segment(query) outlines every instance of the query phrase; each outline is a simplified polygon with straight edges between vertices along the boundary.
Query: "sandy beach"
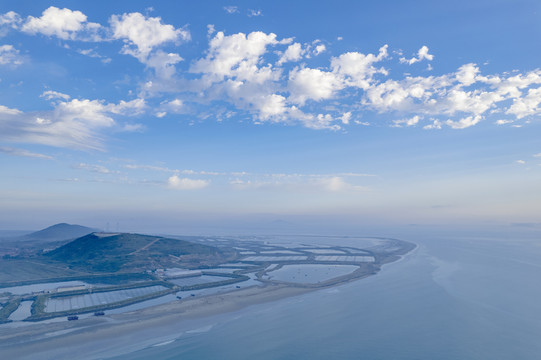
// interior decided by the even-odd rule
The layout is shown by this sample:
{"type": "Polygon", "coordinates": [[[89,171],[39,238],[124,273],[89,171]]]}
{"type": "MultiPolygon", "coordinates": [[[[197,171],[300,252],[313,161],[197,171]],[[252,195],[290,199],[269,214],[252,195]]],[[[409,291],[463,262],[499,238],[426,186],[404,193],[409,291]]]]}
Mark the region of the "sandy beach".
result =
{"type": "Polygon", "coordinates": [[[130,350],[155,345],[159,338],[168,341],[173,329],[180,323],[236,311],[252,305],[265,303],[306,293],[317,289],[268,284],[263,287],[252,287],[231,292],[198,298],[191,298],[126,313],[110,315],[102,318],[92,317],[70,322],[38,323],[15,327],[0,327],[0,357],[5,358],[30,359],[73,359],[76,352],[78,359],[92,359],[124,353],[126,348],[130,350]]]}

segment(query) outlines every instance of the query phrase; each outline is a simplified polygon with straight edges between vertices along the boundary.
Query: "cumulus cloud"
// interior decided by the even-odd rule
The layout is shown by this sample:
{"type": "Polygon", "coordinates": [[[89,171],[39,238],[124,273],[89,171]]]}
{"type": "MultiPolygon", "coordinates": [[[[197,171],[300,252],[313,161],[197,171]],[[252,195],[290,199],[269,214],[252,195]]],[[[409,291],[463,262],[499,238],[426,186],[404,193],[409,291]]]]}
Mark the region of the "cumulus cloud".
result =
{"type": "Polygon", "coordinates": [[[22,20],[19,14],[16,13],[12,11],[2,14],[0,14],[0,36],[4,36],[12,29],[18,29],[22,20]]]}
{"type": "Polygon", "coordinates": [[[280,65],[286,62],[295,61],[296,61],[300,60],[305,52],[300,43],[296,43],[289,45],[285,52],[282,55],[276,64],[280,65]]]}
{"type": "Polygon", "coordinates": [[[19,50],[15,49],[12,45],[1,45],[0,48],[0,65],[10,65],[15,67],[20,65],[23,63],[23,59],[21,55],[20,54],[19,50]]]}
{"type": "Polygon", "coordinates": [[[464,129],[475,125],[482,120],[482,116],[476,115],[478,116],[469,116],[465,118],[463,118],[457,121],[450,120],[450,119],[445,122],[445,123],[453,129],[464,129]]]}
{"type": "Polygon", "coordinates": [[[513,103],[510,107],[505,113],[515,115],[517,119],[521,119],[527,116],[537,114],[541,112],[540,103],[541,105],[541,87],[529,89],[526,95],[522,97],[513,99],[513,103]]]}
{"type": "Polygon", "coordinates": [[[383,67],[377,68],[373,65],[388,57],[387,45],[385,45],[379,49],[378,55],[370,54],[364,54],[357,52],[351,52],[345,53],[337,57],[332,58],[331,63],[331,68],[334,74],[341,77],[347,86],[353,86],[365,90],[369,88],[372,84],[374,75],[378,74],[378,73],[386,75],[388,74],[387,70],[383,67]]]}
{"type": "Polygon", "coordinates": [[[146,17],[140,13],[126,13],[122,15],[115,15],[111,16],[110,21],[111,29],[113,33],[112,38],[123,40],[126,44],[123,48],[123,53],[131,55],[137,58],[142,62],[145,62],[154,48],[168,42],[186,41],[190,39],[190,32],[184,29],[177,29],[173,26],[168,24],[163,24],[160,17],[146,17]]]}
{"type": "Polygon", "coordinates": [[[431,61],[433,60],[434,56],[428,53],[429,50],[427,46],[422,46],[418,51],[417,56],[409,59],[404,58],[404,57],[400,58],[400,62],[402,63],[406,63],[410,65],[414,64],[414,63],[422,61],[424,59],[431,61]]]}
{"type": "Polygon", "coordinates": [[[274,74],[269,67],[260,67],[261,56],[265,54],[267,50],[267,46],[279,43],[274,33],[266,34],[262,32],[253,32],[247,35],[243,33],[239,33],[227,36],[222,32],[218,32],[210,41],[207,56],[195,62],[190,68],[190,72],[203,74],[209,82],[215,82],[221,81],[228,77],[234,77],[240,80],[262,83],[274,74]]]}
{"type": "Polygon", "coordinates": [[[155,50],[159,47],[167,43],[177,43],[190,40],[191,36],[189,31],[183,28],[176,29],[173,25],[163,24],[160,17],[147,17],[139,13],[126,13],[122,15],[113,15],[109,20],[114,39],[119,39],[125,42],[121,52],[135,57],[142,63],[155,70],[157,76],[161,78],[166,78],[170,77],[175,73],[175,69],[174,65],[183,60],[179,54],[165,52],[161,50],[155,50]]]}
{"type": "Polygon", "coordinates": [[[314,52],[315,55],[318,55],[326,51],[326,46],[324,44],[320,44],[316,46],[313,52],[314,52]]]}
{"type": "Polygon", "coordinates": [[[130,101],[126,101],[122,100],[117,104],[109,104],[104,108],[108,111],[112,113],[127,116],[134,116],[142,114],[146,108],[146,104],[145,100],[141,98],[137,98],[130,101]]]}
{"type": "Polygon", "coordinates": [[[352,116],[352,114],[351,112],[347,112],[342,114],[341,118],[340,118],[343,124],[349,124],[350,120],[352,116]]]}
{"type": "MultiPolygon", "coordinates": [[[[338,129],[356,124],[367,124],[357,120],[349,121],[365,112],[388,114],[395,119],[390,126],[421,126],[426,129],[466,129],[486,119],[499,125],[524,126],[532,116],[541,114],[541,70],[485,75],[477,64],[469,63],[458,66],[456,71],[436,76],[397,75],[390,72],[390,61],[412,64],[435,59],[427,46],[423,46],[410,58],[391,59],[387,45],[382,45],[377,52],[348,52],[332,55],[326,65],[318,60],[319,67],[310,67],[309,59],[328,50],[320,40],[300,44],[292,37],[279,40],[275,34],[258,31],[228,35],[209,26],[209,42],[207,51],[199,58],[191,61],[186,76],[177,73],[177,64],[184,60],[176,50],[166,52],[168,45],[177,45],[190,39],[189,30],[164,23],[161,18],[146,16],[140,13],[128,13],[110,16],[108,28],[88,21],[87,16],[79,11],[51,6],[38,17],[21,18],[18,14],[11,12],[0,15],[0,35],[3,28],[18,29],[30,34],[41,34],[67,40],[105,41],[118,40],[123,42],[121,53],[133,56],[154,72],[142,87],[140,99],[112,104],[90,101],[80,108],[75,121],[64,120],[75,114],[67,105],[75,106],[77,101],[51,91],[42,94],[43,98],[56,102],[54,110],[8,116],[20,117],[20,126],[13,121],[3,127],[33,129],[39,125],[40,132],[55,126],[60,119],[66,129],[85,122],[83,133],[90,128],[95,139],[99,139],[100,129],[117,126],[112,116],[134,116],[144,112],[153,105],[150,99],[148,104],[142,98],[159,98],[151,112],[160,118],[170,113],[187,113],[201,105],[210,110],[200,115],[202,119],[214,111],[216,119],[223,119],[233,113],[249,116],[257,123],[264,121],[271,122],[299,123],[313,129],[338,129]],[[97,115],[94,121],[87,117],[83,108],[92,109],[97,115]]],[[[1,45],[0,50],[0,64],[19,65],[20,53],[11,45],[1,45]]],[[[83,55],[109,61],[94,48],[75,50],[83,55]]],[[[227,13],[239,12],[236,6],[224,6],[227,13]]],[[[138,130],[138,124],[132,124],[124,127],[138,130]]],[[[252,15],[262,15],[256,11],[252,15]]]]}
{"type": "Polygon", "coordinates": [[[336,73],[323,71],[318,69],[306,68],[297,68],[289,73],[289,87],[290,95],[289,100],[296,104],[303,105],[308,99],[317,101],[332,98],[337,92],[345,87],[343,83],[336,73]]]}
{"type": "Polygon", "coordinates": [[[87,16],[80,11],[75,11],[65,8],[61,9],[51,6],[43,12],[41,17],[28,16],[21,28],[22,31],[31,34],[35,34],[39,33],[48,36],[55,36],[64,40],[91,40],[95,41],[101,38],[96,34],[100,30],[101,25],[87,21],[87,16]]]}
{"type": "Polygon", "coordinates": [[[177,175],[174,175],[168,178],[168,187],[172,189],[179,190],[194,190],[201,189],[207,187],[211,182],[207,180],[199,179],[181,178],[177,175]]]}
{"type": "Polygon", "coordinates": [[[413,126],[417,125],[422,118],[418,115],[416,115],[411,118],[396,120],[393,121],[394,125],[392,126],[397,127],[408,126],[413,126]]]}

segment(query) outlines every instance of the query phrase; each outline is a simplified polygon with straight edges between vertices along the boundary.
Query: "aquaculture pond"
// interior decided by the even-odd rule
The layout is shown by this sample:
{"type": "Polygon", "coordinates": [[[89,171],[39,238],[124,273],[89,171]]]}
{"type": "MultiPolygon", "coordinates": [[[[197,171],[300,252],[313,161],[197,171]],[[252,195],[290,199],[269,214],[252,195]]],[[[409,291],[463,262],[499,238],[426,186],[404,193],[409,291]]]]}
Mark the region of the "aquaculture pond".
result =
{"type": "Polygon", "coordinates": [[[267,273],[267,275],[263,278],[271,280],[296,283],[305,283],[310,284],[323,282],[337,277],[349,274],[358,269],[358,266],[352,265],[336,265],[314,264],[308,265],[286,265],[279,269],[267,273]]]}

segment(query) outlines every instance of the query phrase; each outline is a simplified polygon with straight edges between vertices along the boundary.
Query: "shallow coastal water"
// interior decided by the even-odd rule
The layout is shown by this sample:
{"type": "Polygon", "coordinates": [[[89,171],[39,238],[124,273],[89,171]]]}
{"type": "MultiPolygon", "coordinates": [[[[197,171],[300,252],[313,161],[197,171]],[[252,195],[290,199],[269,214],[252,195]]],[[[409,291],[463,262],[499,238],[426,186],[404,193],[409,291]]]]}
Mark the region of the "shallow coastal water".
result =
{"type": "Polygon", "coordinates": [[[201,319],[190,326],[205,330],[190,332],[188,324],[179,324],[177,333],[171,333],[170,338],[151,345],[144,349],[120,356],[114,359],[145,359],[149,358],[172,359],[215,359],[218,353],[220,358],[252,359],[327,359],[331,358],[354,359],[536,359],[541,350],[541,285],[541,239],[514,240],[440,238],[436,239],[418,239],[419,248],[399,262],[385,266],[378,275],[344,285],[270,303],[252,306],[234,313],[201,319]]]}

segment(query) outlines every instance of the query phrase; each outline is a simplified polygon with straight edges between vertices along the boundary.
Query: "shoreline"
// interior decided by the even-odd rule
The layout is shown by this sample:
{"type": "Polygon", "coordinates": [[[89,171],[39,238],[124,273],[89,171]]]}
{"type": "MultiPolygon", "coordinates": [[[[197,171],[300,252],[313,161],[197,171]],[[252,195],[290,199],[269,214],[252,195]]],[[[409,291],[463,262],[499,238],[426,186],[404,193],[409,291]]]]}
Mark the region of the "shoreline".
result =
{"type": "Polygon", "coordinates": [[[417,243],[410,247],[396,253],[374,271],[373,267],[360,268],[352,274],[335,278],[331,281],[314,284],[300,284],[273,282],[263,282],[261,286],[256,285],[226,292],[179,300],[127,312],[107,315],[102,317],[89,316],[76,321],[40,322],[18,326],[0,326],[0,358],[33,359],[37,358],[72,359],[74,352],[79,359],[92,359],[113,357],[155,346],[167,344],[176,340],[185,333],[190,334],[200,330],[182,328],[203,322],[210,317],[225,316],[252,306],[268,303],[305,294],[311,292],[328,289],[363,279],[378,274],[382,266],[401,261],[407,255],[418,249],[417,243]]]}
{"type": "MultiPolygon", "coordinates": [[[[10,358],[26,359],[35,358],[39,354],[40,358],[49,357],[57,359],[72,358],[73,352],[80,348],[82,344],[99,342],[104,346],[100,349],[86,349],[91,351],[85,358],[99,358],[99,353],[106,352],[109,356],[113,352],[119,351],[118,355],[122,354],[121,349],[114,351],[112,339],[134,335],[150,328],[155,329],[160,328],[165,329],[185,321],[191,321],[234,312],[255,305],[271,302],[304,294],[309,292],[332,287],[308,288],[269,284],[262,287],[257,286],[230,292],[163,304],[126,313],[109,315],[105,318],[88,318],[72,322],[44,323],[12,328],[0,328],[0,343],[10,343],[0,347],[0,355],[4,358],[10,358]]],[[[154,341],[150,344],[140,343],[141,348],[156,345],[154,341]]],[[[132,343],[129,350],[135,350],[132,343]]]]}

